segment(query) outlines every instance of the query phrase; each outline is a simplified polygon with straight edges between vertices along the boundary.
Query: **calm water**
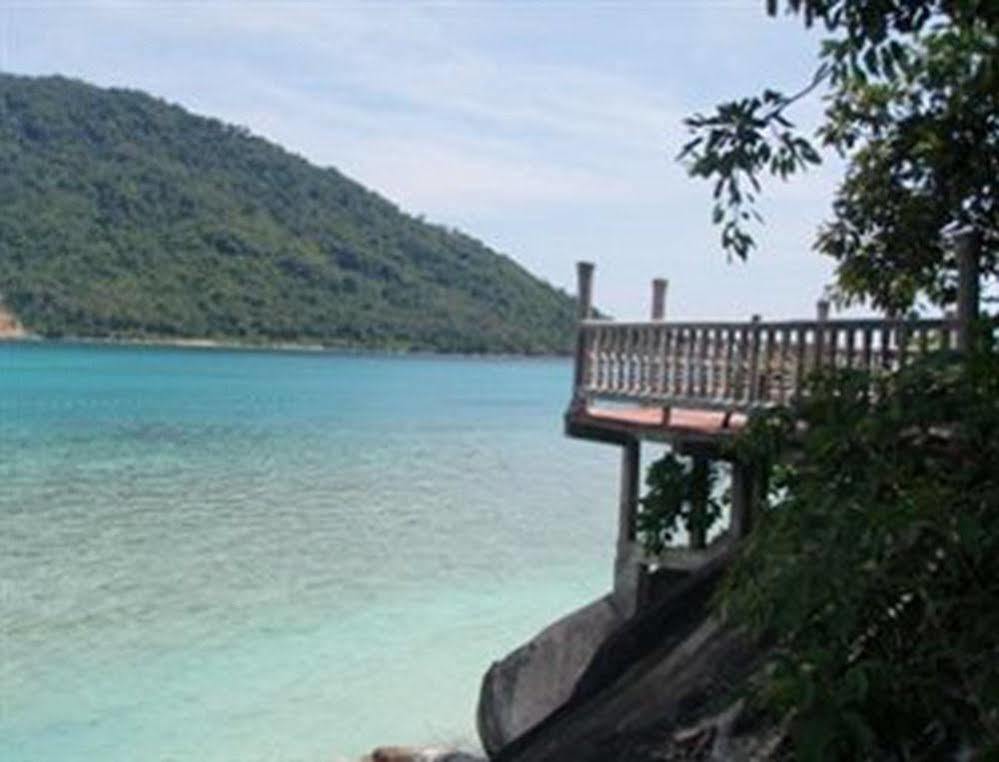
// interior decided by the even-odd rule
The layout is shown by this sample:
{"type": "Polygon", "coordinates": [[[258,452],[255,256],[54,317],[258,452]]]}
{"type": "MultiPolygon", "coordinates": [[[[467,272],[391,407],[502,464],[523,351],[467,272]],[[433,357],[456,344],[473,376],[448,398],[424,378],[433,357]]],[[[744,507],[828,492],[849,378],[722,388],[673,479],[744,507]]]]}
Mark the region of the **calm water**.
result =
{"type": "Polygon", "coordinates": [[[571,376],[568,362],[346,356],[315,354],[0,344],[0,758],[6,762],[174,760],[280,762],[350,759],[379,743],[468,742],[474,738],[474,709],[480,676],[490,663],[552,619],[606,591],[611,577],[617,464],[615,448],[566,440],[559,429],[571,376]]]}

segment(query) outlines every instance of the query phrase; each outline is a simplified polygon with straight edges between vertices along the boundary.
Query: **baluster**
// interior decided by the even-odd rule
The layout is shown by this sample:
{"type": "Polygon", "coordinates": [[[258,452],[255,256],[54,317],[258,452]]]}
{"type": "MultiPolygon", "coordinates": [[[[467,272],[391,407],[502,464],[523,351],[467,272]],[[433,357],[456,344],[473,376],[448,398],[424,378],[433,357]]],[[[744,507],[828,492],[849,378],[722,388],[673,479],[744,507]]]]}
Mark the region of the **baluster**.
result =
{"type": "Polygon", "coordinates": [[[694,329],[695,343],[695,354],[693,360],[693,367],[691,397],[698,398],[702,396],[702,390],[704,379],[705,351],[706,334],[702,329],[694,329]]]}
{"type": "Polygon", "coordinates": [[[749,398],[748,385],[748,370],[749,354],[748,350],[750,326],[744,325],[738,331],[738,344],[734,366],[735,373],[734,392],[734,399],[741,404],[747,403],[749,398]]]}
{"type": "Polygon", "coordinates": [[[805,352],[808,332],[806,327],[800,325],[796,331],[795,364],[794,379],[795,399],[801,399],[804,388],[804,382],[807,375],[806,362],[806,354],[805,352]]]}
{"type": "Polygon", "coordinates": [[[724,393],[725,371],[726,333],[726,328],[718,328],[715,332],[714,357],[714,381],[712,391],[712,399],[719,400],[724,393]]]}
{"type": "Polygon", "coordinates": [[[613,362],[612,358],[613,346],[613,333],[610,328],[605,328],[601,339],[602,353],[602,362],[601,391],[605,392],[610,391],[613,371],[613,362]]]}
{"type": "Polygon", "coordinates": [[[873,329],[869,326],[865,326],[863,330],[863,370],[869,373],[872,369],[873,339],[873,329]]]}
{"type": "Polygon", "coordinates": [[[671,397],[679,397],[681,388],[682,356],[684,349],[684,339],[682,329],[678,328],[674,330],[674,344],[671,355],[671,397]]]}
{"type": "Polygon", "coordinates": [[[654,326],[650,326],[642,330],[645,336],[643,343],[643,375],[642,392],[644,398],[648,398],[652,393],[655,357],[656,337],[656,331],[654,326]]]}
{"type": "Polygon", "coordinates": [[[726,340],[723,379],[723,386],[721,398],[726,401],[735,399],[734,388],[734,353],[735,347],[736,329],[730,327],[725,330],[726,340]]]}
{"type": "Polygon", "coordinates": [[[682,398],[686,387],[686,382],[687,364],[686,359],[690,342],[690,338],[687,329],[680,329],[679,336],[679,350],[677,358],[676,396],[682,398]]]}
{"type": "Polygon", "coordinates": [[[725,344],[724,337],[725,333],[723,328],[717,328],[713,331],[711,364],[712,372],[712,379],[709,391],[709,396],[712,400],[716,400],[720,397],[722,392],[725,344]]]}
{"type": "Polygon", "coordinates": [[[665,340],[666,332],[665,328],[661,326],[657,326],[654,330],[654,334],[653,347],[651,351],[649,374],[649,386],[650,394],[655,397],[661,397],[662,391],[662,367],[665,350],[665,340]]]}
{"type": "Polygon", "coordinates": [[[701,350],[701,356],[704,360],[701,370],[701,388],[700,395],[701,399],[709,399],[711,396],[711,386],[714,382],[714,370],[712,367],[712,358],[714,355],[715,347],[714,343],[715,339],[714,334],[710,328],[704,328],[701,332],[701,340],[705,343],[701,350]]]}
{"type": "Polygon", "coordinates": [[[635,328],[635,355],[636,369],[635,373],[636,381],[635,385],[636,389],[636,394],[640,397],[644,397],[646,388],[647,374],[648,369],[647,365],[648,351],[647,347],[648,339],[648,333],[646,329],[642,328],[635,328]]]}
{"type": "Polygon", "coordinates": [[[608,329],[601,327],[599,340],[600,352],[600,359],[598,383],[599,390],[604,391],[608,388],[609,368],[610,359],[608,355],[610,336],[608,329]]]}
{"type": "Polygon", "coordinates": [[[595,363],[596,333],[594,328],[587,326],[584,330],[584,364],[582,377],[584,389],[589,392],[592,391],[595,375],[595,363]]]}
{"type": "Polygon", "coordinates": [[[645,332],[640,328],[634,328],[632,334],[632,361],[633,365],[632,378],[632,393],[640,398],[642,396],[644,384],[644,348],[645,332]]]}
{"type": "Polygon", "coordinates": [[[647,398],[654,394],[654,385],[656,373],[656,366],[658,342],[658,330],[656,326],[650,325],[646,330],[645,353],[644,393],[647,398]]]}
{"type": "Polygon", "coordinates": [[[615,337],[615,351],[614,355],[615,367],[614,392],[619,393],[625,391],[626,365],[626,346],[627,332],[625,328],[619,328],[615,337]]]}
{"type": "Polygon", "coordinates": [[[684,350],[684,343],[683,330],[676,327],[673,331],[673,345],[671,350],[670,363],[670,393],[671,397],[675,397],[679,396],[680,384],[680,378],[682,370],[682,354],[684,350]]]}
{"type": "Polygon", "coordinates": [[[656,362],[658,355],[657,351],[659,330],[656,326],[652,325],[645,329],[646,334],[645,349],[645,373],[644,392],[646,397],[651,397],[654,393],[654,385],[656,374],[656,362]]]}
{"type": "Polygon", "coordinates": [[[635,328],[633,333],[634,347],[633,360],[634,364],[633,383],[633,393],[641,399],[644,395],[645,387],[645,355],[646,331],[641,328],[635,328]]]}
{"type": "Polygon", "coordinates": [[[629,361],[628,348],[629,330],[623,327],[619,332],[618,337],[618,350],[617,354],[618,374],[616,382],[616,391],[621,392],[626,392],[628,388],[628,376],[630,368],[629,361]]]}
{"type": "Polygon", "coordinates": [[[646,391],[648,368],[647,364],[648,356],[648,344],[649,334],[647,330],[643,328],[638,328],[635,330],[636,344],[635,358],[636,362],[636,392],[640,398],[644,398],[646,391]]]}
{"type": "Polygon", "coordinates": [[[659,390],[663,397],[668,397],[672,396],[672,390],[673,376],[671,372],[673,359],[673,336],[674,332],[672,328],[665,328],[664,331],[665,336],[663,346],[662,367],[659,369],[662,375],[659,381],[659,390]]]}
{"type": "Polygon", "coordinates": [[[684,384],[684,388],[681,396],[688,397],[692,397],[694,392],[694,365],[696,346],[696,335],[693,328],[687,328],[687,343],[685,355],[684,384]]]}
{"type": "Polygon", "coordinates": [[[708,391],[708,397],[713,400],[717,399],[720,393],[721,383],[721,366],[723,346],[723,331],[719,328],[714,328],[711,333],[711,349],[709,361],[710,375],[708,391]]]}
{"type": "Polygon", "coordinates": [[[759,371],[761,343],[761,331],[759,326],[760,316],[754,314],[752,322],[749,351],[748,402],[751,404],[757,401],[759,394],[759,371]]]}
{"type": "Polygon", "coordinates": [[[582,381],[584,390],[588,391],[592,391],[595,370],[594,366],[595,360],[595,331],[592,327],[584,326],[581,330],[583,334],[583,341],[584,349],[583,358],[582,381]]]}
{"type": "Polygon", "coordinates": [[[620,366],[618,353],[620,340],[620,330],[609,328],[608,353],[607,360],[608,364],[607,391],[611,393],[618,391],[618,375],[620,366]]]}
{"type": "Polygon", "coordinates": [[[600,343],[601,329],[593,326],[590,330],[591,339],[589,347],[590,367],[590,371],[588,385],[590,391],[595,392],[599,386],[600,362],[600,343]]]}
{"type": "Polygon", "coordinates": [[[647,328],[645,367],[645,381],[644,388],[645,396],[649,397],[654,395],[655,382],[657,375],[656,371],[658,354],[658,343],[659,335],[658,330],[654,325],[647,328]]]}
{"type": "Polygon", "coordinates": [[[854,348],[855,340],[855,330],[852,326],[846,329],[845,336],[846,343],[845,354],[846,367],[852,370],[854,366],[855,354],[854,348]]]}
{"type": "Polygon", "coordinates": [[[815,328],[814,339],[814,352],[815,358],[813,367],[816,372],[821,371],[824,365],[824,328],[821,324],[817,324],[815,328]]]}
{"type": "Polygon", "coordinates": [[[629,351],[630,329],[624,327],[619,334],[619,349],[618,358],[619,368],[618,391],[623,393],[627,392],[630,386],[630,362],[629,351]]]}
{"type": "Polygon", "coordinates": [[[718,399],[721,401],[728,399],[730,395],[730,373],[732,357],[732,331],[731,327],[726,327],[721,330],[720,335],[721,343],[719,357],[719,382],[718,399]]]}
{"type": "Polygon", "coordinates": [[[605,329],[604,344],[604,390],[609,392],[613,390],[613,383],[615,368],[614,349],[615,347],[616,335],[612,328],[605,329]]]}
{"type": "Polygon", "coordinates": [[[776,393],[776,398],[782,406],[786,402],[790,383],[789,353],[789,345],[791,332],[789,328],[783,326],[777,334],[779,337],[779,350],[777,362],[778,366],[776,393]]]}
{"type": "Polygon", "coordinates": [[[899,320],[896,326],[897,364],[897,368],[903,368],[907,363],[909,352],[908,344],[909,340],[909,332],[906,320],[899,320]]]}
{"type": "Polygon", "coordinates": [[[707,365],[709,332],[703,328],[698,330],[699,340],[697,367],[697,382],[695,395],[701,398],[707,397],[708,371],[707,365]]]}
{"type": "Polygon", "coordinates": [[[635,357],[635,333],[634,329],[629,327],[626,331],[626,354],[625,352],[626,361],[625,392],[630,395],[634,393],[635,387],[635,372],[636,368],[635,357]]]}
{"type": "Polygon", "coordinates": [[[891,340],[891,329],[888,323],[883,323],[880,333],[881,335],[881,366],[883,370],[887,370],[891,368],[892,363],[891,340]]]}
{"type": "Polygon", "coordinates": [[[775,330],[772,326],[766,329],[766,348],[764,356],[764,370],[761,378],[760,399],[764,402],[772,401],[773,395],[775,349],[774,345],[775,341],[775,330]]]}
{"type": "Polygon", "coordinates": [[[617,386],[616,391],[620,392],[624,392],[628,391],[628,328],[622,328],[617,338],[618,342],[617,353],[617,386]]]}

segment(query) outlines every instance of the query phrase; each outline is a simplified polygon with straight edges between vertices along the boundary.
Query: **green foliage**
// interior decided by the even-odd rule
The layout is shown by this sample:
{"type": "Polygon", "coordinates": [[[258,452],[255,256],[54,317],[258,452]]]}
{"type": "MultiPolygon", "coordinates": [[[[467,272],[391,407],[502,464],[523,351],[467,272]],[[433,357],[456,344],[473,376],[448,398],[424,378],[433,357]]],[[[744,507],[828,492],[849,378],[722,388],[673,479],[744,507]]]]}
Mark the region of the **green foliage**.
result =
{"type": "Polygon", "coordinates": [[[660,553],[671,544],[677,532],[682,529],[692,536],[705,536],[708,531],[721,517],[723,505],[714,492],[718,477],[718,467],[714,462],[680,457],[671,452],[667,452],[650,466],[646,475],[647,494],[640,499],[636,525],[637,531],[646,550],[654,554],[660,553]]]}
{"type": "MultiPolygon", "coordinates": [[[[760,677],[758,699],[792,724],[794,755],[805,760],[960,758],[958,751],[972,749],[979,758],[999,759],[999,440],[999,369],[990,325],[968,359],[941,352],[889,377],[844,371],[817,378],[800,408],[775,410],[755,420],[736,444],[740,456],[769,471],[767,498],[720,599],[733,618],[776,642],[774,661],[760,677]]],[[[694,135],[681,154],[692,175],[714,181],[715,217],[726,252],[745,259],[755,245],[751,229],[764,175],[787,179],[821,160],[820,149],[833,149],[847,160],[846,175],[835,196],[831,219],[820,229],[815,248],[837,260],[837,295],[841,302],[869,300],[877,307],[901,313],[924,297],[939,305],[954,303],[957,265],[945,235],[955,227],[973,226],[982,236],[981,270],[985,280],[999,274],[999,3],[980,0],[767,0],[771,15],[780,8],[826,30],[816,70],[804,89],[789,95],[771,88],[686,121],[694,135]],[[793,105],[813,92],[825,95],[825,118],[814,136],[802,135],[788,116],[793,105]]]]}
{"type": "Polygon", "coordinates": [[[770,497],[725,588],[722,603],[735,619],[776,638],[775,660],[760,683],[759,698],[780,715],[791,715],[795,756],[803,760],[942,759],[964,744],[987,757],[999,753],[999,448],[999,357],[983,350],[966,363],[943,353],[882,380],[846,371],[816,380],[810,396],[797,412],[779,411],[754,423],[740,444],[743,456],[785,464],[772,474],[770,497]]]}
{"type": "Polygon", "coordinates": [[[533,277],[520,266],[460,232],[424,223],[332,169],[320,169],[240,128],[196,116],[138,92],[100,89],[62,78],[29,78],[0,75],[0,296],[28,328],[47,336],[208,338],[446,351],[565,352],[571,343],[575,307],[568,296],[533,277]]]}
{"type": "MultiPolygon", "coordinates": [[[[760,95],[722,103],[710,116],[696,115],[685,122],[695,135],[680,154],[692,175],[714,181],[714,221],[721,225],[724,250],[744,259],[755,245],[751,228],[764,174],[785,179],[820,161],[820,148],[832,149],[847,159],[847,173],[835,196],[831,219],[820,229],[815,248],[837,261],[838,296],[841,302],[869,299],[880,308],[904,312],[922,295],[941,305],[954,301],[956,267],[943,233],[950,226],[975,226],[984,236],[983,274],[995,277],[999,272],[999,113],[999,3],[974,0],[788,0],[787,13],[803,17],[808,25],[820,23],[829,35],[821,44],[818,67],[807,87],[791,95],[769,88],[760,95]],[[789,118],[791,106],[813,91],[825,93],[826,115],[815,136],[802,135],[789,118]]],[[[778,11],[777,1],[767,3],[772,14],[778,11]]]]}

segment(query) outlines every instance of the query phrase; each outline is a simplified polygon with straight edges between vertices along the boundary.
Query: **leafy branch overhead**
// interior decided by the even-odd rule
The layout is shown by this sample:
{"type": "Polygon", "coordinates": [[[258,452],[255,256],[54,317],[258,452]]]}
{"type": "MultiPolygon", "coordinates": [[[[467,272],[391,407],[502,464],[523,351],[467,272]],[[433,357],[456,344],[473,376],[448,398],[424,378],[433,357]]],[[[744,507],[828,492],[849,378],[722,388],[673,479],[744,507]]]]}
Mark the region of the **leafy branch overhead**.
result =
{"type": "MultiPolygon", "coordinates": [[[[958,226],[976,226],[984,237],[983,274],[994,279],[997,274],[996,244],[999,240],[999,203],[996,180],[999,167],[999,4],[967,0],[960,2],[897,0],[788,0],[783,9],[809,26],[822,24],[829,36],[821,43],[814,76],[798,91],[790,94],[769,87],[759,95],[722,103],[709,115],[697,114],[684,121],[693,136],[679,154],[690,174],[713,182],[713,222],[721,226],[721,245],[728,255],[746,259],[756,245],[752,224],[763,221],[757,208],[766,176],[786,180],[821,162],[823,150],[832,150],[847,160],[846,174],[835,194],[831,216],[818,232],[814,247],[837,261],[837,294],[841,302],[868,300],[878,307],[895,311],[909,308],[922,296],[941,306],[953,301],[955,269],[944,232],[958,226]],[[789,114],[796,102],[820,93],[826,108],[819,128],[809,135],[797,127],[789,114]]],[[[776,16],[780,5],[771,0],[767,11],[776,16]]]]}
{"type": "Polygon", "coordinates": [[[743,226],[752,218],[763,222],[754,205],[762,188],[757,175],[765,171],[784,179],[796,172],[821,161],[819,153],[805,137],[797,133],[785,114],[787,108],[822,83],[828,72],[821,67],[810,84],[792,97],[768,88],[762,95],[721,104],[713,116],[696,115],[684,121],[693,132],[702,132],[683,147],[680,157],[689,160],[688,170],[691,175],[715,180],[713,222],[723,225],[722,242],[724,250],[745,260],[756,243],[743,226]]]}

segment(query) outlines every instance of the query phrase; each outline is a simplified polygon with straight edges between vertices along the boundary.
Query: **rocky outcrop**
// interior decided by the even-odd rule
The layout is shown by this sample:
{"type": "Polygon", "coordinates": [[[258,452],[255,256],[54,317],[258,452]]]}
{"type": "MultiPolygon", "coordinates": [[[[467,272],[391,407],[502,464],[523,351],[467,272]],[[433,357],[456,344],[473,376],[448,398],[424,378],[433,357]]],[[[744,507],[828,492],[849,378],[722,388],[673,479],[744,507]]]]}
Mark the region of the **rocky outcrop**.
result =
{"type": "Polygon", "coordinates": [[[491,666],[482,681],[477,716],[479,735],[485,750],[491,756],[525,733],[567,701],[576,689],[578,681],[598,649],[625,619],[609,595],[580,609],[551,625],[530,641],[491,666]]]}
{"type": "Polygon", "coordinates": [[[724,558],[713,561],[676,584],[673,590],[612,632],[597,649],[568,699],[540,722],[489,756],[495,762],[595,762],[613,759],[679,759],[688,757],[642,755],[638,744],[651,736],[664,737],[677,749],[686,746],[692,737],[699,743],[710,734],[712,743],[704,742],[697,751],[713,751],[716,738],[730,737],[729,720],[718,720],[697,736],[673,738],[676,733],[720,712],[733,703],[739,687],[759,667],[767,649],[715,617],[710,601],[728,563],[724,558]]]}
{"type": "Polygon", "coordinates": [[[27,334],[23,327],[19,322],[14,314],[0,304],[0,340],[5,339],[17,339],[24,338],[27,334]]]}

